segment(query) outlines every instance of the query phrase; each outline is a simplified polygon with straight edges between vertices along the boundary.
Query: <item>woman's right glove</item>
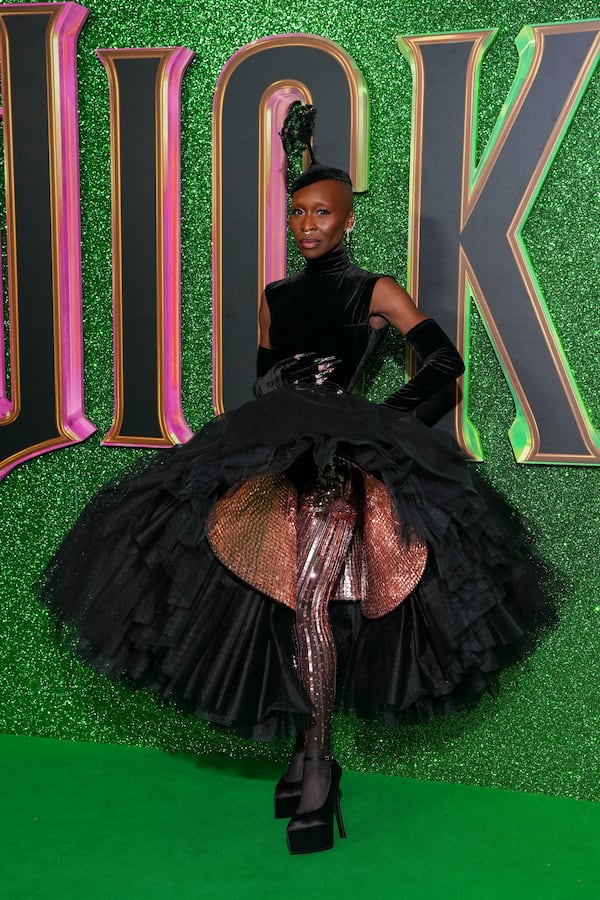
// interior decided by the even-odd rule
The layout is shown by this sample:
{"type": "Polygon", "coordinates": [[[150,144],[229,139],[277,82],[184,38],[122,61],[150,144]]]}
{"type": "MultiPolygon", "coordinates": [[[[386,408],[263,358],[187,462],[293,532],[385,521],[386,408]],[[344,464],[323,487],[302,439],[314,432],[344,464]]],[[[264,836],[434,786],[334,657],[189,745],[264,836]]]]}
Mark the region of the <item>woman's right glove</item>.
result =
{"type": "Polygon", "coordinates": [[[264,394],[290,384],[323,384],[339,363],[334,357],[318,357],[313,353],[303,353],[275,362],[275,351],[259,346],[257,357],[257,378],[253,387],[253,394],[256,399],[264,394]]]}

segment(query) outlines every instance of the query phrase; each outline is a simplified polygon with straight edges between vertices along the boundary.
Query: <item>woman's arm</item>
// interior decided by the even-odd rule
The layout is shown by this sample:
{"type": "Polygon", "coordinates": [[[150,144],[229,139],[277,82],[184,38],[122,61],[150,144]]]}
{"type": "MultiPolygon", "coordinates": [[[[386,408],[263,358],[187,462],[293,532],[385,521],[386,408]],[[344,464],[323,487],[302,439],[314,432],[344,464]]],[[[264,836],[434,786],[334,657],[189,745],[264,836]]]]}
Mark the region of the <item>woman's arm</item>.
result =
{"type": "MultiPolygon", "coordinates": [[[[259,344],[257,350],[256,372],[258,380],[262,378],[267,374],[274,364],[276,359],[275,354],[271,348],[269,333],[271,320],[270,313],[264,289],[261,295],[259,309],[259,344]]],[[[258,397],[257,389],[258,390],[256,382],[252,392],[258,397]]]]}
{"type": "Polygon", "coordinates": [[[383,401],[385,405],[404,412],[410,412],[433,396],[447,384],[457,379],[464,371],[463,361],[451,340],[434,320],[426,317],[417,309],[407,292],[388,277],[379,279],[374,288],[370,308],[370,317],[373,327],[382,327],[387,321],[400,331],[421,362],[421,366],[412,378],[396,392],[383,401]]]}
{"type": "Polygon", "coordinates": [[[408,293],[390,277],[383,277],[378,279],[374,287],[370,305],[369,314],[373,328],[380,328],[389,323],[404,335],[420,322],[427,318],[417,308],[408,293]]]}
{"type": "Polygon", "coordinates": [[[269,334],[269,332],[271,321],[270,311],[267,303],[265,291],[263,289],[261,296],[259,308],[259,346],[267,349],[271,349],[269,334]]]}

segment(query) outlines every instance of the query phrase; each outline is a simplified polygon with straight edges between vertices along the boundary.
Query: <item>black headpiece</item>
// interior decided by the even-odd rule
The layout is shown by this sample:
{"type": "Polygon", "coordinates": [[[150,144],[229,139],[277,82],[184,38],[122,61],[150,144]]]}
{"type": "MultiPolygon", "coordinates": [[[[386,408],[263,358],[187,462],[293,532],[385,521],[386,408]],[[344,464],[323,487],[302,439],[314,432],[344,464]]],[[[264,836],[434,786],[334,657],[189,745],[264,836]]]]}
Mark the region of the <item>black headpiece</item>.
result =
{"type": "Polygon", "coordinates": [[[318,181],[329,180],[340,181],[352,186],[352,182],[348,173],[341,169],[323,165],[316,160],[312,147],[316,110],[314,106],[302,104],[296,100],[289,109],[280,134],[284,150],[288,159],[288,177],[290,194],[318,181]],[[308,150],[311,160],[309,167],[296,178],[290,178],[291,168],[290,163],[295,159],[299,159],[304,150],[308,150]]]}

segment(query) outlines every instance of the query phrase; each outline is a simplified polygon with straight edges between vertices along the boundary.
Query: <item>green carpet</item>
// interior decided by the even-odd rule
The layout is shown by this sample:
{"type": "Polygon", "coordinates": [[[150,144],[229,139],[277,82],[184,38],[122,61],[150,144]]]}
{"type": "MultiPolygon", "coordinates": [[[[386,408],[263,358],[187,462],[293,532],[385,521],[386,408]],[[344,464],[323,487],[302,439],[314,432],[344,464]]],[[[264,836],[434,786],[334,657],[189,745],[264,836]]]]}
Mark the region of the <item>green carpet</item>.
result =
{"type": "Polygon", "coordinates": [[[600,804],[522,793],[346,772],[342,781],[347,840],[337,840],[333,851],[290,858],[284,841],[285,822],[272,819],[272,787],[279,773],[270,765],[224,758],[198,758],[130,747],[68,742],[0,735],[0,896],[7,900],[49,898],[88,900],[122,898],[328,898],[409,898],[415,900],[481,900],[536,898],[545,900],[600,897],[598,850],[600,835],[600,804]]]}

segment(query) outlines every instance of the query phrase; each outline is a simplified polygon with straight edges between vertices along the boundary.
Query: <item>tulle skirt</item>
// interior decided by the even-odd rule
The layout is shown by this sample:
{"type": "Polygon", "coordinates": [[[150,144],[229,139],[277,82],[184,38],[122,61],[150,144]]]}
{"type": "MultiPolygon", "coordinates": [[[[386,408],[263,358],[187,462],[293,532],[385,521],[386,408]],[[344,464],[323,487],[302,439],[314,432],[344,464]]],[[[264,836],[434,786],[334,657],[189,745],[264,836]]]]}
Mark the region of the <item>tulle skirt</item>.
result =
{"type": "MultiPolygon", "coordinates": [[[[416,540],[427,552],[426,563],[407,597],[397,596],[378,615],[366,597],[332,598],[329,609],[337,650],[337,706],[389,724],[454,709],[464,695],[482,691],[488,677],[520,649],[542,601],[532,567],[514,523],[501,500],[477,480],[450,437],[409,417],[355,395],[339,394],[329,388],[288,387],[270,393],[210,422],[185,445],[161,453],[150,464],[104,487],[84,510],[40,579],[39,592],[58,620],[75,626],[79,649],[89,663],[107,675],[150,687],[162,696],[179,698],[195,715],[257,739],[274,740],[299,732],[311,707],[294,663],[294,604],[284,603],[267,575],[258,587],[224,564],[210,544],[220,505],[253,482],[259,499],[261,480],[307,468],[323,471],[333,459],[343,459],[356,471],[384,486],[391,503],[400,552],[416,540]]],[[[261,544],[265,573],[278,568],[280,550],[261,544]]],[[[247,534],[248,546],[256,546],[256,533],[247,534]]],[[[377,530],[369,538],[377,550],[377,530]]]]}

